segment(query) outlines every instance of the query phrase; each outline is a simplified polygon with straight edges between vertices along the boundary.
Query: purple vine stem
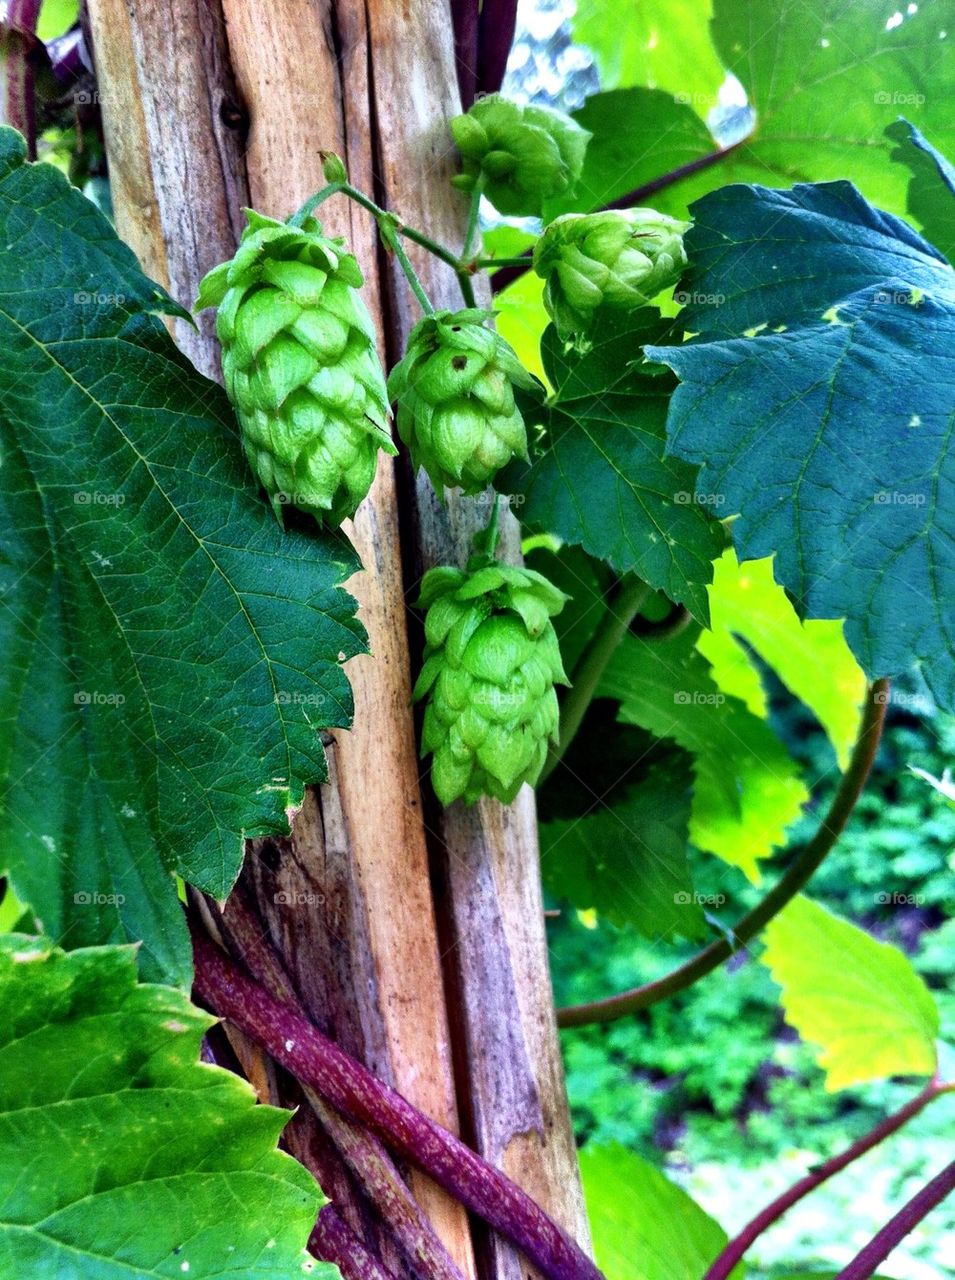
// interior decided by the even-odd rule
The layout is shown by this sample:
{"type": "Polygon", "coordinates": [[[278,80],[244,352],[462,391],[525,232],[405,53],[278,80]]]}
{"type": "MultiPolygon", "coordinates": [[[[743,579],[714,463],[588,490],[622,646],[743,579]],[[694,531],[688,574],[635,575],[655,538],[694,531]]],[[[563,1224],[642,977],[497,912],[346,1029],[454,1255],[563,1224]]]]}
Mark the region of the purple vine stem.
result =
{"type": "Polygon", "coordinates": [[[827,812],[813,836],[793,859],[772,890],[732,928],[729,935],[708,944],[687,961],[663,977],[624,992],[583,1004],[558,1008],[557,1019],[559,1027],[581,1026],[596,1022],[606,1022],[636,1013],[690,986],[715,969],[761,932],[766,925],[807,883],[831,850],[849,819],[862,792],[878,750],[888,702],[889,681],[881,678],[867,687],[859,731],[850,761],[827,812]]]}
{"type": "Polygon", "coordinates": [[[955,1189],[955,1160],[920,1190],[877,1234],[843,1270],[838,1273],[836,1280],[867,1280],[874,1275],[876,1269],[902,1240],[938,1205],[955,1189]]]}
{"type": "Polygon", "coordinates": [[[370,1252],[341,1216],[332,1204],[326,1204],[319,1212],[316,1224],[311,1233],[308,1244],[309,1251],[320,1258],[338,1265],[344,1280],[395,1280],[393,1273],[370,1252]]]}
{"type": "Polygon", "coordinates": [[[548,1280],[604,1280],[599,1270],[588,1256],[523,1190],[432,1119],[417,1110],[394,1089],[377,1079],[364,1065],[349,1056],[312,1025],[240,971],[201,930],[193,928],[196,994],[218,1015],[229,1020],[263,1048],[303,1084],[312,1086],[340,1111],[376,1132],[386,1145],[433,1178],[520,1249],[548,1280]]]}
{"type": "Polygon", "coordinates": [[[495,93],[501,89],[515,32],[517,15],[517,0],[483,0],[480,10],[478,34],[477,94],[495,93]]]}
{"type": "Polygon", "coordinates": [[[451,8],[455,50],[456,71],[462,107],[466,112],[475,100],[478,73],[479,11],[479,0],[452,0],[451,8]]]}
{"type": "Polygon", "coordinates": [[[33,54],[37,42],[36,30],[41,0],[8,0],[0,20],[0,50],[2,86],[2,99],[0,103],[0,121],[18,129],[26,139],[29,158],[35,160],[37,142],[33,54]]]}
{"type": "Polygon", "coordinates": [[[897,1131],[938,1096],[950,1090],[952,1086],[933,1079],[927,1086],[899,1110],[886,1118],[838,1155],[820,1164],[766,1206],[730,1241],[707,1270],[703,1280],[727,1280],[734,1268],[757,1238],[806,1195],[897,1131]]]}
{"type": "MultiPolygon", "coordinates": [[[[628,208],[637,205],[682,179],[704,170],[722,161],[744,143],[743,141],[709,153],[662,175],[600,207],[599,211],[628,208]]],[[[526,265],[512,265],[500,268],[491,277],[491,290],[496,295],[531,268],[532,248],[519,256],[526,261],[526,265]]]]}
{"type": "MultiPolygon", "coordinates": [[[[390,1229],[394,1240],[412,1266],[420,1266],[430,1280],[464,1280],[462,1273],[443,1244],[379,1139],[366,1129],[347,1120],[312,1089],[304,1085],[305,1094],[319,1121],[338,1153],[358,1181],[372,1205],[390,1229]]],[[[280,959],[264,935],[261,925],[240,885],[231,893],[223,915],[206,903],[216,920],[218,931],[226,936],[250,974],[275,997],[306,1018],[307,1014],[280,959]]]]}

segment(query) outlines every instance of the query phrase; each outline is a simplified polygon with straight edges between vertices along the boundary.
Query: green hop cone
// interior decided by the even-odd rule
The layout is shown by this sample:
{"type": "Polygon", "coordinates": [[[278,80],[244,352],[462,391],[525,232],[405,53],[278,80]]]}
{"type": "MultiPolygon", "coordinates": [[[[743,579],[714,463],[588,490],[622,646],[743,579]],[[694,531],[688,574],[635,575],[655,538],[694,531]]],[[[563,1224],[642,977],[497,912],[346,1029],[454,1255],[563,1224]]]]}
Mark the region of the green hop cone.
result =
{"type": "Polygon", "coordinates": [[[459,188],[471,192],[480,180],[485,193],[502,215],[541,216],[544,200],[570,192],[580,178],[590,134],[565,114],[550,108],[522,105],[492,93],[478,100],[467,113],[450,121],[451,132],[462,158],[462,173],[451,180],[459,188]]]}
{"type": "Polygon", "coordinates": [[[421,755],[433,754],[431,778],[435,793],[445,807],[461,797],[469,805],[484,793],[510,804],[524,782],[537,783],[551,742],[556,740],[559,718],[555,683],[567,683],[552,619],[568,598],[543,576],[531,570],[487,563],[466,572],[446,566],[430,570],[424,577],[419,605],[427,609],[425,661],[414,691],[415,700],[427,697],[421,755]]]}
{"type": "Polygon", "coordinates": [[[523,418],[515,403],[514,386],[528,390],[537,385],[506,341],[486,325],[489,313],[475,308],[455,312],[443,311],[424,317],[411,332],[404,357],[392,371],[388,381],[388,395],[397,407],[397,425],[401,439],[408,445],[414,465],[424,467],[436,489],[459,486],[467,495],[483,490],[498,471],[515,456],[527,458],[527,436],[523,418]]]}
{"type": "Polygon", "coordinates": [[[374,480],[379,449],[396,453],[388,431],[388,402],[371,319],[356,289],[364,282],[356,259],[342,249],[343,241],[326,237],[313,217],[301,229],[247,210],[248,224],[234,258],[211,271],[201,283],[196,311],[217,305],[216,331],[221,343],[224,386],[237,414],[246,455],[280,519],[283,505],[292,504],[332,527],[353,514],[374,480]]]}
{"type": "Polygon", "coordinates": [[[588,214],[569,214],[557,218],[546,227],[534,248],[533,261],[535,272],[545,280],[544,303],[561,337],[587,333],[600,306],[621,310],[637,309],[679,280],[687,261],[682,238],[690,224],[646,208],[588,214]]]}

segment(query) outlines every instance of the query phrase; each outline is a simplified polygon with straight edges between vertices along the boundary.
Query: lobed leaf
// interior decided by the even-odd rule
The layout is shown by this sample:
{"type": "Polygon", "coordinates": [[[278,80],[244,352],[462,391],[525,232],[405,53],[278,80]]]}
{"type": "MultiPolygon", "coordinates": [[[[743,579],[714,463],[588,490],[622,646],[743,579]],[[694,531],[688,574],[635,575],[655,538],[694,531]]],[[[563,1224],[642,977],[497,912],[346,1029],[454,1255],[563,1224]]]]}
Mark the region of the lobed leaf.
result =
{"type": "Polygon", "coordinates": [[[200,1038],[213,1020],[174,988],[137,984],[134,949],[126,947],[89,948],[66,953],[42,939],[8,934],[0,939],[0,1274],[44,1280],[173,1280],[240,1280],[308,1274],[334,1280],[336,1268],[307,1258],[304,1247],[323,1199],[310,1173],[275,1146],[289,1113],[256,1104],[252,1087],[232,1073],[199,1062],[200,1038]]]}
{"type": "Polygon", "coordinates": [[[735,515],[733,538],[741,561],[775,554],[774,571],[802,618],[844,618],[848,645],[869,677],[890,676],[920,664],[938,702],[955,707],[955,615],[947,604],[955,595],[955,456],[950,447],[955,379],[955,273],[926,241],[900,220],[871,208],[847,182],[784,191],[730,187],[699,202],[687,244],[693,266],[687,285],[694,301],[680,318],[697,337],[681,346],[647,349],[682,379],[671,401],[668,422],[670,449],[681,458],[701,464],[698,490],[721,496],[721,515],[735,515]]]}
{"type": "Polygon", "coordinates": [[[785,1015],[803,1039],[819,1047],[818,1062],[826,1072],[826,1088],[831,1092],[857,1083],[899,1075],[932,1075],[936,1069],[939,1014],[931,993],[902,952],[889,944],[878,942],[856,926],[799,895],[769,924],[764,935],[766,944],[761,960],[781,987],[785,1015]]]}
{"type": "Polygon", "coordinates": [[[320,727],[349,724],[353,702],[340,662],[365,647],[353,600],[339,585],[358,563],[342,537],[282,533],[251,482],[224,393],[196,372],[175,348],[157,312],[179,310],[143,273],[102,215],[50,165],[26,163],[20,135],[0,133],[0,407],[3,465],[0,474],[0,641],[5,657],[0,682],[0,866],[50,935],[67,946],[142,939],[143,974],[185,984],[190,974],[190,955],[172,872],[218,896],[226,894],[240,867],[244,837],[287,830],[287,810],[301,801],[304,784],[325,777],[320,727]]]}

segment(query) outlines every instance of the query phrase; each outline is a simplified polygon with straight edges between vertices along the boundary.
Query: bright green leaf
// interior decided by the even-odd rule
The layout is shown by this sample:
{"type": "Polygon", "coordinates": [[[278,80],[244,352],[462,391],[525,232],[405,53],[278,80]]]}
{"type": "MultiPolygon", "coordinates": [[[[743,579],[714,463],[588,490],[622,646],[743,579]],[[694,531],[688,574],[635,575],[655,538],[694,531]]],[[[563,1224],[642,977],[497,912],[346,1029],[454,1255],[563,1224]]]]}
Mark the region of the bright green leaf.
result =
{"type": "Polygon", "coordinates": [[[916,128],[903,119],[895,122],[886,129],[886,136],[898,144],[891,157],[895,161],[907,166],[911,174],[908,190],[907,209],[919,223],[927,239],[951,262],[955,259],[955,169],[927,140],[916,128]]]}
{"type": "Polygon", "coordinates": [[[687,632],[669,641],[646,642],[631,634],[625,638],[611,661],[600,688],[601,695],[619,700],[621,721],[643,727],[657,736],[672,739],[693,755],[696,780],[690,822],[691,843],[739,867],[752,879],[758,879],[758,861],[784,842],[787,827],[797,818],[809,794],[790,755],[766,723],[735,698],[726,695],[716,684],[701,653],[693,647],[693,635],[687,632]]]}
{"type": "Polygon", "coordinates": [[[727,1243],[727,1233],[681,1188],[667,1178],[660,1170],[619,1144],[585,1146],[580,1153],[580,1164],[597,1263],[612,1280],[698,1280],[727,1243]]]}
{"type": "Polygon", "coordinates": [[[714,0],[713,40],[725,66],[739,78],[756,112],[755,132],[727,159],[721,176],[707,175],[708,184],[755,180],[773,186],[850,177],[869,199],[900,214],[905,208],[905,173],[888,162],[891,143],[884,136],[885,127],[900,115],[908,117],[949,153],[955,153],[955,125],[950,102],[950,87],[955,76],[955,47],[949,13],[943,4],[927,0],[912,12],[890,0],[873,3],[847,3],[837,0],[714,0]],[[886,26],[896,12],[903,21],[886,26]]]}
{"type": "Polygon", "coordinates": [[[530,464],[514,464],[502,478],[502,486],[521,495],[520,519],[531,526],[545,530],[607,562],[619,573],[632,571],[676,601],[685,602],[698,618],[707,618],[706,584],[712,576],[711,560],[722,551],[724,536],[721,526],[693,496],[695,473],[690,467],[663,456],[663,426],[672,382],[641,362],[642,346],[668,330],[656,311],[646,307],[620,320],[610,314],[603,316],[594,332],[592,347],[584,355],[563,346],[552,327],[546,331],[542,345],[545,370],[555,393],[550,404],[546,435],[530,464]]]}
{"type": "Polygon", "coordinates": [[[930,992],[903,953],[894,946],[876,941],[861,929],[800,895],[771,922],[765,933],[766,947],[761,959],[782,989],[782,1000],[787,1019],[805,1041],[819,1047],[819,1064],[826,1072],[826,1089],[832,1092],[858,1083],[900,1075],[931,1075],[935,1072],[939,1014],[930,992]]]}
{"type": "Polygon", "coordinates": [[[710,0],[583,0],[579,1],[573,21],[574,40],[591,48],[605,89],[629,86],[646,86],[663,90],[694,106],[702,117],[716,101],[716,94],[725,75],[709,36],[710,0]]]}
{"type": "MultiPolygon", "coordinates": [[[[741,661],[750,673],[756,674],[748,655],[748,646],[771,666],[788,689],[814,712],[832,742],[840,768],[845,768],[858,730],[859,712],[866,682],[844,639],[841,624],[833,621],[800,621],[782,589],[774,582],[772,560],[748,561],[740,567],[732,550],[728,550],[714,566],[714,580],[710,587],[711,631],[702,633],[697,646],[710,663],[715,681],[723,690],[739,695],[744,683],[736,664],[741,661]]],[[[766,708],[744,697],[752,711],[765,716],[766,708]]]]}
{"type": "Polygon", "coordinates": [[[353,600],[339,585],[358,563],[341,537],[282,532],[249,478],[225,395],[179,355],[157,313],[175,306],[141,271],[102,215],[55,168],[24,163],[22,138],[5,128],[0,142],[0,398],[4,462],[0,474],[0,786],[0,865],[49,935],[69,947],[141,938],[144,975],[187,982],[191,957],[171,872],[222,896],[240,867],[244,836],[287,830],[286,808],[302,797],[303,784],[325,776],[319,728],[350,723],[352,697],[339,661],[363,648],[353,600]]]}
{"type": "Polygon", "coordinates": [[[894,675],[918,664],[941,705],[955,707],[955,615],[945,604],[955,596],[955,453],[948,445],[952,424],[950,357],[955,343],[955,274],[907,224],[868,206],[848,182],[784,191],[731,187],[698,203],[687,245],[693,267],[685,286],[697,301],[680,318],[699,337],[679,347],[655,348],[651,354],[676,370],[682,381],[671,401],[668,429],[672,452],[701,466],[697,488],[705,495],[719,495],[721,515],[739,514],[732,533],[741,560],[775,555],[774,573],[792,597],[801,618],[846,618],[845,633],[851,650],[870,677],[894,675]]]}
{"type": "Polygon", "coordinates": [[[63,34],[77,21],[79,14],[79,0],[42,0],[37,23],[37,36],[41,41],[48,42],[63,34]]]}
{"type": "MultiPolygon", "coordinates": [[[[573,117],[593,135],[587,150],[583,171],[572,195],[546,202],[545,221],[565,212],[595,210],[677,168],[697,161],[717,150],[716,142],[692,107],[674,99],[674,95],[651,89],[632,88],[594,94],[573,117]]],[[[685,209],[668,207],[668,212],[685,214],[685,209]]],[[[650,197],[642,203],[655,206],[655,197],[650,197]]]]}
{"type": "Polygon", "coordinates": [[[0,940],[0,1275],[38,1280],[182,1280],[251,1280],[255,1277],[337,1276],[336,1268],[309,1260],[303,1250],[323,1199],[310,1173],[275,1146],[289,1113],[257,1104],[251,1087],[234,1074],[199,1062],[200,1038],[213,1020],[190,1004],[183,993],[167,987],[137,984],[133,948],[94,948],[65,953],[38,939],[10,934],[0,940]]]}

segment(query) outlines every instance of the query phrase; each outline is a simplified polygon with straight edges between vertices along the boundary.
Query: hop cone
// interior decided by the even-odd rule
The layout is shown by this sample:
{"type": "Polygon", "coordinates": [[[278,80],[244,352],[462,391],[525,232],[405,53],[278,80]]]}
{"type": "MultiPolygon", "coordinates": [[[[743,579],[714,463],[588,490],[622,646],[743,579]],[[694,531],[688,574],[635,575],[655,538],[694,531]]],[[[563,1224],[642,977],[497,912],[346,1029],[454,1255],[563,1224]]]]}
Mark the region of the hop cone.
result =
{"type": "Polygon", "coordinates": [[[432,786],[444,806],[461,797],[469,805],[484,793],[510,804],[524,782],[536,783],[545,762],[549,741],[556,739],[559,716],[554,682],[566,683],[556,634],[550,618],[561,610],[567,597],[537,572],[495,564],[465,572],[449,567],[434,568],[425,575],[419,604],[427,609],[425,662],[414,691],[415,700],[428,696],[423,728],[422,755],[433,753],[432,786]]]}
{"type": "Polygon", "coordinates": [[[582,171],[586,147],[592,135],[563,113],[549,108],[521,105],[493,93],[477,101],[468,112],[450,121],[451,132],[462,158],[463,172],[451,180],[460,188],[470,192],[481,178],[484,191],[501,214],[541,217],[543,200],[567,193],[576,185],[582,171]]]}
{"type": "Polygon", "coordinates": [[[529,389],[536,385],[508,344],[484,323],[489,313],[476,308],[456,312],[442,311],[426,317],[412,330],[405,355],[389,375],[388,394],[397,407],[397,427],[402,440],[408,445],[415,465],[424,467],[436,488],[460,486],[466,494],[483,490],[498,470],[515,456],[527,457],[527,439],[523,417],[515,404],[514,386],[529,389]]]}
{"type": "Polygon", "coordinates": [[[235,258],[214,269],[203,280],[196,309],[218,306],[216,330],[222,346],[222,365],[226,391],[237,413],[246,455],[280,519],[283,504],[291,504],[332,526],[353,514],[373,482],[379,449],[396,452],[387,430],[387,396],[370,317],[357,291],[363,280],[356,259],[342,249],[343,241],[327,238],[313,217],[300,229],[251,212],[235,258]]]}
{"type": "Polygon", "coordinates": [[[690,225],[647,208],[587,214],[569,214],[557,218],[546,227],[535,247],[533,258],[534,269],[546,282],[543,301],[561,337],[588,332],[598,306],[628,310],[644,305],[659,293],[677,282],[687,262],[682,237],[690,225]]]}

